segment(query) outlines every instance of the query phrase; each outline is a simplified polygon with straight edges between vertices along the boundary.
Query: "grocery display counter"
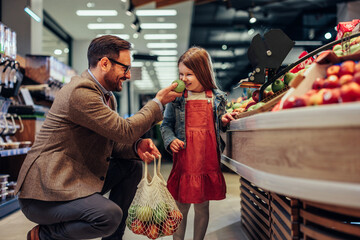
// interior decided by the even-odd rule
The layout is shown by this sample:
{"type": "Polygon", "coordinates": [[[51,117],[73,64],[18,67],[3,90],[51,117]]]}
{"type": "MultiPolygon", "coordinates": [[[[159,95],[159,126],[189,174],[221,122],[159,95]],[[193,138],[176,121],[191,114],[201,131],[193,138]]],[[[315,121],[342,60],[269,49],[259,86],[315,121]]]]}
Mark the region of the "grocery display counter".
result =
{"type": "Polygon", "coordinates": [[[240,175],[241,202],[242,222],[250,237],[256,239],[360,239],[360,102],[354,103],[325,105],[321,106],[298,108],[274,112],[262,113],[232,121],[227,136],[227,146],[222,158],[223,163],[240,175]]]}

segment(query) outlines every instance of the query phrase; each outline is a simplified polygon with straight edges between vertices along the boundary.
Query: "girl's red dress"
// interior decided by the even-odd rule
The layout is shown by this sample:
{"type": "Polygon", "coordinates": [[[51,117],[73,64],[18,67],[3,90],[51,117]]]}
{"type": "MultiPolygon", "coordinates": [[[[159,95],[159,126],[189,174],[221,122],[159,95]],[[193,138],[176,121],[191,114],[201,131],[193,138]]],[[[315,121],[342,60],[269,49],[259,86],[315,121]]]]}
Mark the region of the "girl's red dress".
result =
{"type": "MultiPolygon", "coordinates": [[[[206,94],[207,99],[203,100],[187,100],[185,106],[185,114],[186,148],[181,150],[177,153],[174,153],[173,161],[173,167],[169,176],[167,186],[174,199],[182,203],[201,203],[210,200],[220,200],[225,198],[226,190],[226,186],[224,178],[220,168],[219,153],[217,145],[214,123],[214,113],[212,103],[212,92],[210,89],[206,94]]],[[[187,98],[187,92],[185,92],[185,98],[187,98]]]]}

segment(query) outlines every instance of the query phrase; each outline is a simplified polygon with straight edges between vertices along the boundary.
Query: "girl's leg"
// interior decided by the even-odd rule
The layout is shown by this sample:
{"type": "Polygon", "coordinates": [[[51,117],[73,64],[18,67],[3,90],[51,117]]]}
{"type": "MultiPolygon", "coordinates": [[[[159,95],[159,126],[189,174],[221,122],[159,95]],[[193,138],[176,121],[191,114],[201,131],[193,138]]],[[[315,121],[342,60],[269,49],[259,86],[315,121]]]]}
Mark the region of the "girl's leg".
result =
{"type": "Polygon", "coordinates": [[[209,219],[209,201],[204,202],[199,204],[194,204],[195,215],[194,224],[194,240],[203,240],[205,236],[207,230],[209,219]]]}
{"type": "Polygon", "coordinates": [[[173,240],[184,240],[185,232],[186,229],[187,217],[190,206],[190,204],[185,203],[181,203],[177,201],[176,202],[176,203],[179,209],[183,216],[183,218],[179,227],[175,233],[173,235],[173,240]]]}

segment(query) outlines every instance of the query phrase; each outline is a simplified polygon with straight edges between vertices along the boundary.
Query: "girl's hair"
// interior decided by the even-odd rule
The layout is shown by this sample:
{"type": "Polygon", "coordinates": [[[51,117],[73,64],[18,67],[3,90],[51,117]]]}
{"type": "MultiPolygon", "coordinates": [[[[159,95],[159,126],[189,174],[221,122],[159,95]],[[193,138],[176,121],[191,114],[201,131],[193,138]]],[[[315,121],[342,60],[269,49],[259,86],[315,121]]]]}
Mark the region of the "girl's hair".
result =
{"type": "Polygon", "coordinates": [[[212,63],[211,58],[209,54],[205,49],[198,47],[193,47],[189,49],[180,57],[178,61],[178,66],[181,62],[182,63],[188,68],[193,71],[196,77],[204,88],[206,90],[217,88],[213,71],[212,63]]]}

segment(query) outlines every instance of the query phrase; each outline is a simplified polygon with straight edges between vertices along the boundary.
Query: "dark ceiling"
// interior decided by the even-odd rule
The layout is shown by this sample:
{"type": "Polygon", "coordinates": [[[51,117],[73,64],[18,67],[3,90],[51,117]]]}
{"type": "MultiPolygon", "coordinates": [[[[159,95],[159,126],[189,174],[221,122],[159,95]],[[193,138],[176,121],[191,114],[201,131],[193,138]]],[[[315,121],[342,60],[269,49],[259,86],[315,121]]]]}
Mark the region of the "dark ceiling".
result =
{"type": "Polygon", "coordinates": [[[219,0],[201,4],[197,4],[194,8],[189,46],[200,46],[208,50],[212,58],[219,87],[225,91],[229,91],[242,79],[247,77],[249,73],[253,70],[247,56],[247,49],[249,48],[252,38],[257,34],[262,35],[272,29],[280,29],[284,31],[289,38],[295,42],[294,48],[305,50],[309,52],[329,42],[335,40],[336,34],[335,28],[337,24],[337,4],[353,1],[336,0],[234,0],[219,0]],[[255,16],[258,20],[252,24],[249,23],[249,15],[255,16]],[[329,39],[325,39],[324,34],[329,31],[333,36],[329,39]]]}

